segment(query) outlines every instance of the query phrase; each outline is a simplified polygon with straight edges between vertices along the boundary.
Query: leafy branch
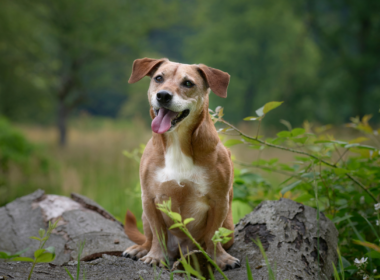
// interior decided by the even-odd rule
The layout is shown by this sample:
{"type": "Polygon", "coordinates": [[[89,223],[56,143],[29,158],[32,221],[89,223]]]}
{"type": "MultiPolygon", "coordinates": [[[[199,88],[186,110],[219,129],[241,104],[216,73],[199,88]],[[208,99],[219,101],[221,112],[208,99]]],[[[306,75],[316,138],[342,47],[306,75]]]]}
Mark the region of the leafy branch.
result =
{"type": "MultiPolygon", "coordinates": [[[[306,156],[315,160],[317,164],[321,163],[329,167],[334,169],[338,169],[340,167],[335,163],[331,163],[311,153],[303,151],[297,150],[287,147],[274,144],[260,139],[257,131],[256,138],[248,135],[227,121],[223,119],[223,108],[219,107],[215,111],[209,110],[212,115],[214,122],[220,122],[226,125],[231,129],[237,132],[246,142],[254,144],[258,143],[262,145],[306,156]]],[[[273,101],[266,104],[262,107],[256,111],[258,117],[248,117],[243,120],[253,121],[258,120],[260,124],[265,115],[270,111],[282,104],[282,102],[277,102],[273,101]]],[[[344,145],[346,149],[358,147],[376,151],[376,149],[370,146],[355,144],[349,144],[344,142],[336,141],[324,141],[318,141],[314,143],[332,143],[335,145],[336,143],[344,145]]],[[[360,181],[353,177],[352,175],[345,172],[345,176],[357,185],[362,189],[376,202],[378,202],[376,198],[367,187],[363,185],[360,181]]],[[[239,140],[235,140],[234,144],[241,143],[245,143],[239,140]]],[[[228,129],[223,129],[222,132],[228,129]]],[[[287,134],[291,134],[288,131],[287,134]]]]}

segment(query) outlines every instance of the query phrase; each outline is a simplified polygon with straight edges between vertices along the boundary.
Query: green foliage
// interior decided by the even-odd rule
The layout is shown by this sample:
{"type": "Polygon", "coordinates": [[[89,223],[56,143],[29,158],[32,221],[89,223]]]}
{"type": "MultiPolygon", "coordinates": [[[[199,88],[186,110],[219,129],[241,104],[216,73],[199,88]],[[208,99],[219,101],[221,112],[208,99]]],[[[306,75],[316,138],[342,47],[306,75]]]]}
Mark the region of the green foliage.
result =
{"type": "Polygon", "coordinates": [[[47,242],[50,237],[51,233],[57,226],[59,219],[53,224],[49,221],[49,223],[47,231],[41,228],[39,231],[39,236],[33,236],[29,238],[39,241],[39,245],[38,249],[34,253],[34,258],[24,257],[19,256],[27,250],[27,249],[12,255],[6,252],[0,252],[0,259],[5,259],[9,261],[16,261],[31,262],[32,266],[27,280],[30,280],[35,266],[38,263],[47,263],[52,262],[55,258],[55,248],[51,246],[44,248],[45,243],[47,242]]]}
{"type": "MultiPolygon", "coordinates": [[[[34,172],[46,172],[48,169],[48,159],[43,154],[39,148],[28,141],[23,134],[22,134],[17,130],[4,118],[0,117],[0,205],[6,202],[7,197],[2,194],[6,193],[11,195],[14,191],[9,185],[10,170],[12,166],[17,167],[23,177],[30,176],[34,172]]],[[[13,199],[16,196],[12,195],[13,199]]],[[[23,188],[26,188],[25,184],[23,188]]]]}
{"type": "Polygon", "coordinates": [[[228,125],[221,132],[231,129],[238,133],[241,138],[232,140],[239,140],[249,148],[260,149],[279,149],[294,154],[293,162],[284,163],[275,158],[267,160],[261,159],[255,160],[250,163],[234,162],[246,169],[235,169],[234,190],[234,200],[242,202],[252,207],[258,204],[263,198],[268,199],[278,198],[279,195],[316,208],[321,211],[334,222],[339,231],[339,244],[343,256],[337,272],[341,277],[355,277],[357,272],[372,278],[374,268],[380,266],[380,259],[376,256],[380,241],[379,234],[380,188],[380,160],[378,131],[368,124],[369,116],[365,116],[361,119],[353,117],[347,127],[354,128],[366,135],[355,139],[343,141],[335,139],[333,135],[327,133],[325,127],[312,127],[307,121],[302,128],[294,128],[288,127],[288,131],[279,132],[275,138],[261,138],[257,136],[249,136],[210,110],[214,120],[228,125]],[[259,169],[271,174],[278,174],[283,177],[282,182],[271,182],[254,173],[251,169],[259,169]],[[358,270],[349,263],[361,256],[369,257],[369,262],[358,270]],[[360,144],[370,140],[369,144],[360,144]]]}

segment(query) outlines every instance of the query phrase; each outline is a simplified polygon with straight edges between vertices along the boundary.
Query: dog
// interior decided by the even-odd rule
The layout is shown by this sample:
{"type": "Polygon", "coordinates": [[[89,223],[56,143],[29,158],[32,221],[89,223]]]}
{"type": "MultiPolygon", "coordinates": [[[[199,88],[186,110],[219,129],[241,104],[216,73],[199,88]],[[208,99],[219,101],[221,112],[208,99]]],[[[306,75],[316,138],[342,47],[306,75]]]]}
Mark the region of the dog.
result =
{"type": "MultiPolygon", "coordinates": [[[[172,62],[165,58],[161,59],[142,58],[134,61],[129,83],[134,83],[146,76],[151,77],[148,93],[150,108],[152,135],[141,158],[140,171],[141,192],[143,211],[142,219],[145,236],[137,230],[135,215],[128,211],[126,216],[125,231],[129,238],[137,244],[128,248],[123,252],[123,256],[141,260],[147,264],[161,266],[165,259],[160,240],[166,240],[167,253],[172,261],[179,256],[179,245],[183,252],[195,250],[195,246],[179,228],[169,229],[173,222],[168,216],[157,209],[156,205],[171,199],[172,211],[179,213],[183,219],[193,217],[194,221],[186,225],[192,235],[210,256],[214,256],[214,244],[211,238],[220,227],[234,230],[231,206],[233,195],[233,167],[230,151],[221,143],[208,110],[210,89],[219,97],[226,98],[230,75],[226,72],[203,65],[191,65],[172,62]],[[161,233],[165,236],[156,236],[161,233]]],[[[230,241],[223,245],[216,243],[216,264],[224,270],[240,267],[240,261],[225,251],[233,245],[233,233],[230,241]]]]}

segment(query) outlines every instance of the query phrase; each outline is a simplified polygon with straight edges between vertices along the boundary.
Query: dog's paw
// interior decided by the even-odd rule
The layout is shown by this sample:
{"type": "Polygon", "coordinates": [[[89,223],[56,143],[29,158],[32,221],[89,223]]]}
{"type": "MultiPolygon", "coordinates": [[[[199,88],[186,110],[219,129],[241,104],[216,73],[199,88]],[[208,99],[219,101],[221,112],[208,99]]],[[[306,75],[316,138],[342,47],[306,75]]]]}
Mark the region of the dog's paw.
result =
{"type": "Polygon", "coordinates": [[[148,254],[149,250],[144,246],[140,245],[134,245],[126,249],[122,254],[122,256],[127,258],[131,258],[134,260],[140,259],[141,258],[148,254]]]}
{"type": "Polygon", "coordinates": [[[218,256],[216,261],[218,265],[221,269],[225,271],[226,270],[237,268],[241,266],[239,259],[236,258],[232,256],[227,253],[224,253],[218,256]]]}
{"type": "Polygon", "coordinates": [[[148,254],[144,257],[139,260],[142,261],[146,264],[150,265],[151,266],[155,265],[159,267],[164,267],[165,258],[164,257],[162,254],[155,254],[150,252],[149,254],[148,254]]]}

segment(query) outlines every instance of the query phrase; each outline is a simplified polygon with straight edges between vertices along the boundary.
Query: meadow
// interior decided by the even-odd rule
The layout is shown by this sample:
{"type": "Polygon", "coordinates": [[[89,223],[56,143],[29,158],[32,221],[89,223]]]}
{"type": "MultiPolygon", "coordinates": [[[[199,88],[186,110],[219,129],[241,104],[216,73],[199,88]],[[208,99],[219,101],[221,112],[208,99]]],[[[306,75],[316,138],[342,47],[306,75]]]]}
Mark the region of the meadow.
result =
{"type": "Polygon", "coordinates": [[[139,186],[138,163],[122,154],[124,150],[132,150],[148,140],[150,136],[150,132],[145,124],[141,123],[137,120],[132,123],[124,121],[118,121],[107,119],[98,119],[82,117],[71,123],[69,134],[69,144],[64,148],[58,147],[56,130],[52,127],[31,126],[19,125],[18,128],[30,141],[38,146],[38,150],[48,158],[47,166],[42,172],[38,167],[38,163],[34,163],[34,167],[26,174],[21,174],[19,169],[15,165],[10,170],[7,192],[3,198],[2,203],[21,196],[40,188],[49,193],[68,195],[72,192],[83,194],[93,199],[120,220],[124,220],[125,210],[130,209],[137,214],[141,214],[141,202],[138,190],[139,186]]]}

